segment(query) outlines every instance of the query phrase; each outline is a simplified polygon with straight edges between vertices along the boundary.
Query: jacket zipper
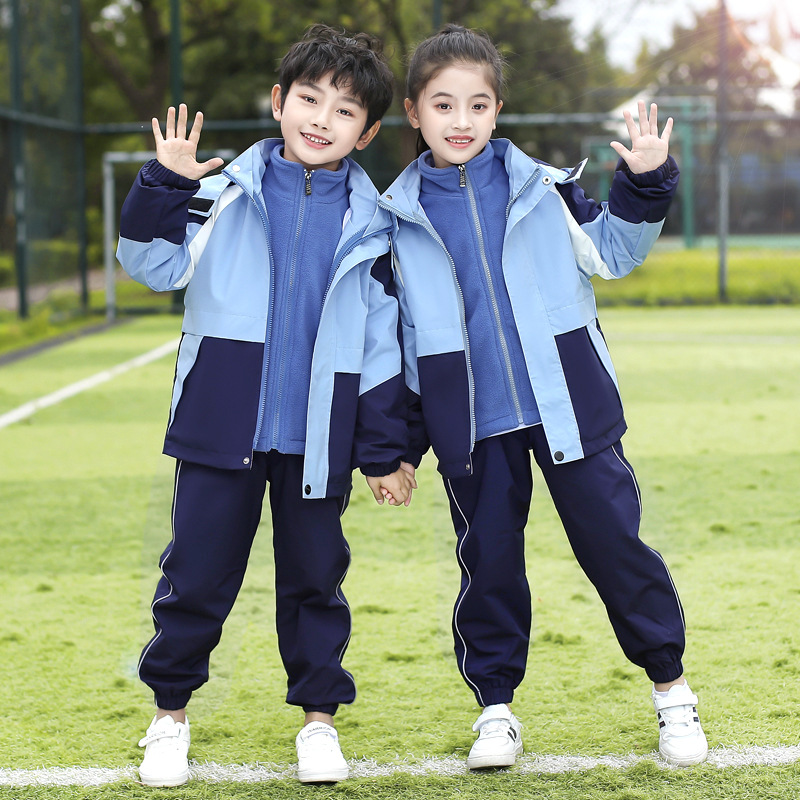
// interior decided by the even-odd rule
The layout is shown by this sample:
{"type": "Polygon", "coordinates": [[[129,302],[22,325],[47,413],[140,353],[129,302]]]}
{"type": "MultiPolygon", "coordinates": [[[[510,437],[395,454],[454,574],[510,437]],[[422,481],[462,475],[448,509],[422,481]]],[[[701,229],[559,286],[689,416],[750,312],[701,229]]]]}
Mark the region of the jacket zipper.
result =
{"type": "Polygon", "coordinates": [[[474,411],[475,397],[474,382],[469,341],[466,326],[466,315],[463,294],[458,280],[454,262],[442,239],[431,225],[424,220],[409,216],[386,204],[379,200],[379,206],[408,222],[419,225],[430,234],[446,254],[451,267],[451,273],[457,293],[459,304],[460,320],[465,347],[470,401],[470,454],[474,448],[476,435],[476,424],[474,411]]]}
{"type": "Polygon", "coordinates": [[[480,257],[490,297],[491,303],[504,360],[513,401],[519,424],[523,425],[524,419],[515,381],[507,342],[503,328],[495,290],[485,250],[484,238],[478,214],[477,205],[471,181],[467,173],[465,165],[459,165],[460,179],[460,186],[466,187],[476,233],[478,240],[480,257]]]}
{"type": "Polygon", "coordinates": [[[311,171],[304,169],[305,181],[305,191],[300,200],[300,206],[294,240],[287,290],[285,317],[284,315],[283,345],[281,349],[281,358],[279,366],[272,440],[273,449],[279,446],[279,431],[282,412],[282,404],[286,349],[289,334],[291,315],[291,297],[294,286],[299,243],[304,222],[306,199],[311,193],[311,171]]]}

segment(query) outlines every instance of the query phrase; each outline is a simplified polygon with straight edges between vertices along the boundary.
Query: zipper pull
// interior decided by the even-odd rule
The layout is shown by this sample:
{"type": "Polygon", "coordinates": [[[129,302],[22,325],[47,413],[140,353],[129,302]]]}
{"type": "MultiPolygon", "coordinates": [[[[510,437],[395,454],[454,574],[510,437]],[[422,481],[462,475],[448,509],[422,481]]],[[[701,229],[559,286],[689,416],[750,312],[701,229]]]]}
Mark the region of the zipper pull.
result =
{"type": "Polygon", "coordinates": [[[463,188],[466,187],[466,168],[464,164],[459,164],[458,167],[460,177],[459,178],[459,187],[463,188]]]}
{"type": "Polygon", "coordinates": [[[311,183],[311,179],[312,171],[308,170],[309,169],[304,169],[305,179],[305,195],[311,195],[312,191],[311,183]]]}

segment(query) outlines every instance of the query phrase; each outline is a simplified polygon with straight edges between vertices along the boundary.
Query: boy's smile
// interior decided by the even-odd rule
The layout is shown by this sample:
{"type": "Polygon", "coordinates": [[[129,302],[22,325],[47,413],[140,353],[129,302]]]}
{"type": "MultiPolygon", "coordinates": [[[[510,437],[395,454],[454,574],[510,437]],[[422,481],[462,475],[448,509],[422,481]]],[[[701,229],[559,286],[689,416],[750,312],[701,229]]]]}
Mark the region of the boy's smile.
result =
{"type": "Polygon", "coordinates": [[[355,149],[361,150],[371,141],[381,124],[377,122],[364,133],[368,112],[361,101],[350,93],[350,87],[345,85],[333,86],[330,73],[315,80],[298,80],[291,85],[281,105],[280,85],[274,85],[272,92],[273,117],[281,123],[281,133],[284,139],[284,159],[302,164],[305,169],[338,169],[342,158],[346,157],[355,149]]]}
{"type": "Polygon", "coordinates": [[[486,78],[484,66],[475,64],[459,64],[445,68],[429,80],[415,104],[406,98],[405,106],[411,126],[420,129],[425,140],[431,149],[435,167],[442,168],[465,163],[483,151],[495,127],[496,119],[502,105],[486,78]]]}

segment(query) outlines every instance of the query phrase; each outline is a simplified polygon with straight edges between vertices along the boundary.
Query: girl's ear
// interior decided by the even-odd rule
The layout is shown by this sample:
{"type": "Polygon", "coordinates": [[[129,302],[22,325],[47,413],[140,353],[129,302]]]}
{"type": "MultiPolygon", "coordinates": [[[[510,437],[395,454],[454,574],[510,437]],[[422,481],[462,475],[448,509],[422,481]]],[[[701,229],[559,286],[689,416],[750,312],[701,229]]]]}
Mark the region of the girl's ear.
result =
{"type": "Polygon", "coordinates": [[[496,123],[501,109],[503,105],[503,101],[501,99],[497,104],[494,122],[492,130],[496,130],[496,123]]]}
{"type": "Polygon", "coordinates": [[[404,102],[404,106],[409,122],[413,128],[418,129],[420,125],[415,105],[410,98],[405,98],[404,102]]]}
{"type": "Polygon", "coordinates": [[[377,133],[381,125],[381,121],[377,120],[359,139],[355,145],[355,150],[362,150],[370,143],[377,133]]]}
{"type": "Polygon", "coordinates": [[[271,94],[271,99],[273,118],[277,121],[281,121],[281,89],[279,84],[275,84],[272,89],[271,94]]]}

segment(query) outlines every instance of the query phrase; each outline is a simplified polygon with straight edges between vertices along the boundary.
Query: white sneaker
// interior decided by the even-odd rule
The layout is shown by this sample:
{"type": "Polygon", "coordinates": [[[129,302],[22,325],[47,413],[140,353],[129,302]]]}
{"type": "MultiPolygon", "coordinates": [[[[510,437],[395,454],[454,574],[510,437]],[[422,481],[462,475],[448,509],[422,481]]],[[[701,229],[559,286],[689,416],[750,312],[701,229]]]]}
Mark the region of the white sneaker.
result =
{"type": "Polygon", "coordinates": [[[295,739],[298,759],[298,780],[303,783],[334,783],[349,778],[349,768],[341,752],[336,729],[324,722],[311,722],[300,731],[295,739]]]}
{"type": "Polygon", "coordinates": [[[517,755],[521,754],[523,749],[521,734],[522,726],[506,704],[497,704],[486,707],[473,725],[473,731],[479,731],[479,738],[474,742],[467,759],[467,768],[472,769],[480,769],[511,766],[515,763],[517,755]]]}
{"type": "Polygon", "coordinates": [[[707,758],[708,744],[700,722],[696,706],[699,698],[690,691],[688,683],[671,687],[665,698],[653,690],[652,697],[660,728],[659,737],[659,753],[669,763],[676,766],[688,766],[704,762],[707,758]]]}
{"type": "Polygon", "coordinates": [[[185,723],[176,722],[170,714],[159,719],[154,718],[145,735],[139,742],[139,746],[145,748],[145,755],[139,770],[140,781],[145,785],[159,787],[171,787],[185,784],[189,778],[188,751],[190,743],[190,732],[188,718],[185,723]]]}

